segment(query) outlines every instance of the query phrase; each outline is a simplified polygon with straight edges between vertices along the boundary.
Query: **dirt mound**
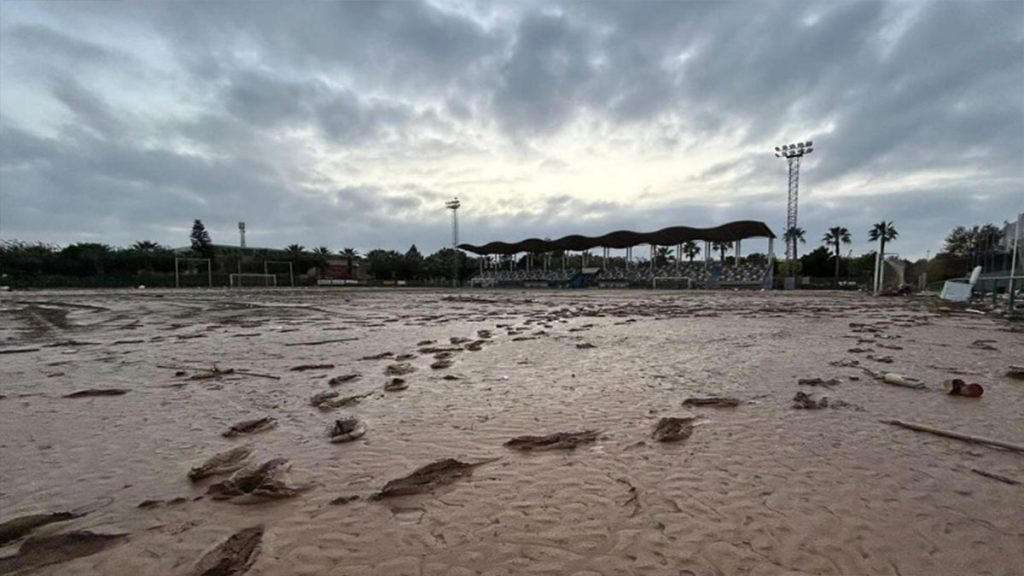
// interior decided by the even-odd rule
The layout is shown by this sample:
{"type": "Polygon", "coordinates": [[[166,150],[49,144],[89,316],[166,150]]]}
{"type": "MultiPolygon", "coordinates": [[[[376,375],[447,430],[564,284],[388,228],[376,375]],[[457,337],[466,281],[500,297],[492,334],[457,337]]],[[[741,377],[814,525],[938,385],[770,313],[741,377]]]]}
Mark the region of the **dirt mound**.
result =
{"type": "Polygon", "coordinates": [[[0,574],[6,574],[37,569],[41,567],[92,555],[123,542],[126,538],[127,534],[98,534],[87,531],[75,531],[51,536],[32,537],[25,541],[15,555],[0,559],[0,574]]]}
{"type": "Polygon", "coordinates": [[[416,371],[415,367],[408,363],[399,363],[387,366],[385,370],[385,375],[392,376],[400,376],[410,374],[416,371]]]}
{"type": "Polygon", "coordinates": [[[513,449],[525,451],[537,450],[574,449],[578,446],[591,443],[598,439],[598,431],[584,431],[582,432],[562,432],[541,436],[526,435],[514,438],[506,442],[505,446],[513,449]]]}
{"type": "Polygon", "coordinates": [[[66,512],[57,512],[55,513],[33,514],[14,518],[0,524],[0,546],[16,540],[28,534],[37,528],[51,523],[67,521],[84,516],[82,513],[66,512]]]}
{"type": "Polygon", "coordinates": [[[253,445],[245,445],[223,452],[216,454],[197,467],[192,468],[188,473],[189,480],[196,481],[211,476],[224,474],[236,471],[244,467],[253,451],[253,445]]]}
{"type": "Polygon", "coordinates": [[[277,426],[277,422],[275,418],[267,416],[260,418],[242,421],[233,425],[226,431],[222,435],[226,437],[234,437],[242,435],[253,434],[269,430],[277,426]]]}
{"type": "Polygon", "coordinates": [[[655,427],[652,435],[654,439],[660,442],[674,442],[688,439],[692,433],[694,418],[690,417],[662,417],[655,427]]]}
{"type": "Polygon", "coordinates": [[[363,436],[366,431],[365,425],[355,417],[350,417],[336,420],[328,431],[328,435],[332,443],[342,443],[355,440],[363,436]]]}
{"type": "Polygon", "coordinates": [[[438,487],[450,484],[459,479],[470,476],[475,467],[494,461],[495,459],[474,463],[466,463],[450,458],[437,461],[422,467],[416,470],[407,476],[389,481],[373,499],[420,494],[428,492],[438,487]]]}
{"type": "Polygon", "coordinates": [[[276,458],[263,463],[256,467],[245,468],[237,472],[229,479],[212,485],[208,488],[207,493],[213,500],[230,500],[236,503],[249,503],[295,496],[309,487],[288,484],[285,477],[290,466],[287,459],[281,458],[276,458]]]}
{"type": "Polygon", "coordinates": [[[792,403],[793,401],[792,407],[795,409],[806,409],[810,410],[826,408],[830,405],[827,397],[817,398],[803,392],[797,392],[793,398],[792,403]]]}
{"type": "Polygon", "coordinates": [[[261,550],[261,544],[264,530],[263,526],[254,526],[235,533],[226,540],[205,554],[197,563],[191,572],[192,576],[239,576],[248,571],[257,558],[261,550]]]}

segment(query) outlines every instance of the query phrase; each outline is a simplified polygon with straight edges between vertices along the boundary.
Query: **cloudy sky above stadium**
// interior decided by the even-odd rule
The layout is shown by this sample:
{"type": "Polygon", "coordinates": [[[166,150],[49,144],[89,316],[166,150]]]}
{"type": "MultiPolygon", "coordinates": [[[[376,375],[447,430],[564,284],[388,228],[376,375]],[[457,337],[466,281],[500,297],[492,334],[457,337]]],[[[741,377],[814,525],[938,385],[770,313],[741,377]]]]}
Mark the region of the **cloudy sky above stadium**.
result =
{"type": "Polygon", "coordinates": [[[310,246],[436,250],[451,238],[444,202],[455,194],[462,199],[462,240],[470,242],[602,233],[622,228],[646,231],[670,225],[713,225],[736,219],[762,219],[780,234],[785,222],[786,166],[771,153],[775,145],[813,139],[817,150],[802,164],[800,220],[812,249],[829,225],[850,227],[857,253],[868,248],[866,232],[873,221],[893,220],[901,234],[892,249],[910,257],[934,252],[953,225],[1005,221],[1024,208],[1024,7],[1019,0],[978,2],[680,2],[492,3],[455,0],[387,3],[281,2],[18,2],[0,2],[0,239],[53,242],[97,241],[121,246],[144,239],[185,246],[192,219],[202,218],[217,243],[237,243],[236,223],[247,221],[249,245],[280,247],[295,242],[310,246]]]}

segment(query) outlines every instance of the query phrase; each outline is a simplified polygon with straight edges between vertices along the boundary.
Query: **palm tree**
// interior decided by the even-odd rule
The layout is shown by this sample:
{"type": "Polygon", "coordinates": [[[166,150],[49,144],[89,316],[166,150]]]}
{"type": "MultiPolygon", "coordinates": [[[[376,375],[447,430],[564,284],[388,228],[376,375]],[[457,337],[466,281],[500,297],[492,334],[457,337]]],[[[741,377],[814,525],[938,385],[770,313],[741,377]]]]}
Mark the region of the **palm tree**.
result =
{"type": "Polygon", "coordinates": [[[316,247],[312,252],[317,257],[317,266],[322,276],[325,272],[327,267],[327,258],[333,253],[330,249],[324,246],[316,247]]]}
{"type": "Polygon", "coordinates": [[[785,232],[784,237],[787,243],[793,243],[794,260],[798,260],[797,255],[796,244],[797,242],[806,243],[805,236],[805,229],[798,227],[792,227],[785,232]]]}
{"type": "Polygon", "coordinates": [[[305,250],[304,246],[297,244],[291,244],[286,247],[285,251],[294,256],[301,255],[305,250]]]}
{"type": "Polygon", "coordinates": [[[725,254],[726,250],[732,248],[733,244],[730,240],[725,242],[712,242],[712,249],[720,251],[721,264],[725,264],[725,254]]]}
{"type": "Polygon", "coordinates": [[[137,241],[131,246],[131,250],[150,253],[160,250],[163,247],[158,243],[146,240],[141,241],[137,241]]]}
{"type": "Polygon", "coordinates": [[[663,266],[674,260],[671,248],[667,246],[660,246],[656,248],[656,266],[663,266]]]}
{"type": "Polygon", "coordinates": [[[701,249],[696,242],[692,241],[687,241],[683,246],[683,253],[688,259],[691,264],[696,256],[700,254],[701,249]]]}
{"type": "Polygon", "coordinates": [[[838,287],[839,270],[841,254],[840,244],[850,244],[852,240],[848,229],[840,226],[830,227],[826,234],[822,237],[822,243],[831,247],[834,247],[836,260],[835,271],[834,287],[838,287]]]}
{"type": "Polygon", "coordinates": [[[346,258],[347,266],[347,273],[350,278],[352,277],[352,266],[353,260],[359,257],[358,253],[355,249],[351,248],[345,248],[339,253],[346,258]]]}
{"type": "Polygon", "coordinates": [[[885,244],[894,240],[898,237],[898,232],[894,227],[891,221],[888,222],[883,220],[873,225],[869,232],[869,239],[872,241],[879,241],[880,245],[878,261],[878,268],[876,268],[876,292],[881,286],[882,272],[885,254],[885,244]]]}

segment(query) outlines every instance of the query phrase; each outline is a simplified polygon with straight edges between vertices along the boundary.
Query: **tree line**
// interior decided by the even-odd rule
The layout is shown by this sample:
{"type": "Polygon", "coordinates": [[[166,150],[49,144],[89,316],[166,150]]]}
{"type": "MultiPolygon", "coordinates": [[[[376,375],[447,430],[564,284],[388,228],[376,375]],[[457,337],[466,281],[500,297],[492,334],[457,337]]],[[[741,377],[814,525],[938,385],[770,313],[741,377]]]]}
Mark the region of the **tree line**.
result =
{"type": "MultiPolygon", "coordinates": [[[[233,272],[236,260],[221,257],[201,221],[196,220],[191,231],[189,254],[182,254],[152,241],[143,240],[122,248],[94,242],[75,243],[62,247],[48,244],[11,241],[0,243],[0,273],[5,284],[21,287],[127,286],[142,284],[172,287],[176,256],[211,258],[224,273],[233,272]]],[[[297,274],[317,270],[325,272],[328,260],[344,260],[350,269],[359,263],[362,276],[382,281],[401,280],[412,282],[450,281],[456,273],[462,281],[476,274],[481,265],[490,268],[525,267],[530,260],[538,269],[545,258],[553,269],[561,268],[563,260],[568,269],[577,269],[583,266],[584,256],[579,253],[556,252],[519,257],[472,257],[451,248],[444,248],[425,256],[414,245],[404,252],[376,248],[363,254],[351,247],[334,250],[321,246],[311,249],[292,243],[272,256],[293,263],[297,274]]],[[[1002,246],[1002,230],[994,224],[955,227],[947,236],[942,250],[929,259],[907,262],[906,278],[911,281],[923,272],[933,281],[966,275],[977,264],[989,269],[1000,266],[1008,256],[1002,246]]],[[[863,280],[873,275],[876,250],[861,255],[844,257],[842,247],[852,243],[853,233],[844,226],[832,226],[825,231],[817,248],[799,257],[799,275],[838,280],[847,278],[863,280]]],[[[900,237],[893,222],[882,221],[866,230],[866,237],[883,251],[900,237]]],[[[729,242],[714,242],[709,255],[726,264],[734,263],[728,253],[734,246],[729,242]]],[[[655,249],[655,266],[662,266],[676,262],[675,248],[662,246],[655,249]]],[[[697,242],[687,242],[681,247],[685,261],[693,262],[704,252],[697,242]]],[[[798,245],[807,244],[807,233],[801,227],[786,231],[783,238],[798,245]]],[[[762,264],[768,260],[765,254],[753,253],[745,256],[742,262],[762,264]]],[[[625,266],[624,258],[614,257],[608,264],[615,267],[625,266]]],[[[633,266],[649,265],[649,260],[641,258],[633,260],[633,266]]],[[[598,265],[599,260],[589,254],[588,265],[598,265]]]]}

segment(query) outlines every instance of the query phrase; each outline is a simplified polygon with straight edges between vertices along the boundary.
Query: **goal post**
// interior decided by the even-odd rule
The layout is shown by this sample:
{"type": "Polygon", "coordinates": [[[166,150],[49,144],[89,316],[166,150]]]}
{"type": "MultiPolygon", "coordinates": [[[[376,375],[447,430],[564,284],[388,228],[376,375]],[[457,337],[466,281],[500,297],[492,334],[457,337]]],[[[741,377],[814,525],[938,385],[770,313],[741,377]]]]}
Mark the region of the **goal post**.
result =
{"type": "MultiPolygon", "coordinates": [[[[212,288],[212,259],[205,258],[175,257],[175,287],[180,288],[182,284],[182,279],[197,278],[206,277],[205,286],[212,288]],[[205,268],[205,274],[203,274],[203,268],[205,268]]],[[[201,280],[200,283],[195,285],[202,286],[201,280]]]]}
{"type": "Polygon", "coordinates": [[[229,282],[231,287],[277,287],[277,276],[273,274],[245,273],[233,273],[229,275],[229,282]]]}

